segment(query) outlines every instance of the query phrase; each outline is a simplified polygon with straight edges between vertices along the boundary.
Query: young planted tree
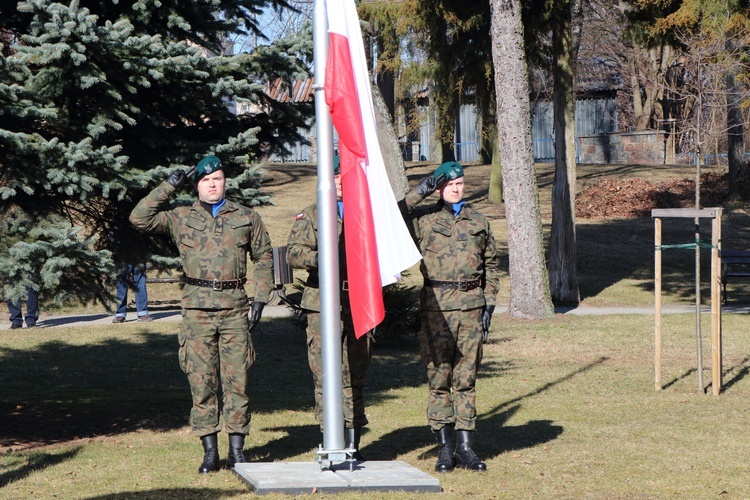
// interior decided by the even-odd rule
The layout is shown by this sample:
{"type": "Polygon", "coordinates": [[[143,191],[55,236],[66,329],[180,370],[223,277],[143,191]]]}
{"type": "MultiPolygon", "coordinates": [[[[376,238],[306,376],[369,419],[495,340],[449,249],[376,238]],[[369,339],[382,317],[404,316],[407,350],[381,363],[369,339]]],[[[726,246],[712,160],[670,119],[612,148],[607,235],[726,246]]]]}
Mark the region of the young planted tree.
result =
{"type": "MultiPolygon", "coordinates": [[[[231,181],[231,197],[251,206],[266,201],[259,193],[258,161],[269,152],[282,151],[287,143],[300,140],[296,128],[306,123],[305,109],[274,103],[264,94],[262,80],[279,77],[289,80],[304,73],[311,49],[287,40],[283,51],[271,46],[251,54],[223,54],[226,33],[254,31],[253,16],[271,3],[265,0],[151,2],[74,2],[65,5],[44,0],[21,1],[3,25],[3,71],[0,75],[0,116],[18,118],[0,120],[0,218],[23,212],[24,235],[12,245],[0,271],[5,297],[19,298],[23,282],[39,289],[46,304],[72,300],[106,300],[114,262],[127,259],[168,259],[171,246],[158,239],[134,239],[127,217],[135,203],[176,168],[189,168],[207,153],[220,156],[231,181]],[[252,103],[258,112],[248,115],[236,115],[234,103],[252,103]],[[19,107],[28,110],[18,116],[19,107]]],[[[0,4],[0,14],[11,13],[10,1],[0,4]]],[[[186,193],[176,203],[188,203],[194,198],[186,193]]]]}

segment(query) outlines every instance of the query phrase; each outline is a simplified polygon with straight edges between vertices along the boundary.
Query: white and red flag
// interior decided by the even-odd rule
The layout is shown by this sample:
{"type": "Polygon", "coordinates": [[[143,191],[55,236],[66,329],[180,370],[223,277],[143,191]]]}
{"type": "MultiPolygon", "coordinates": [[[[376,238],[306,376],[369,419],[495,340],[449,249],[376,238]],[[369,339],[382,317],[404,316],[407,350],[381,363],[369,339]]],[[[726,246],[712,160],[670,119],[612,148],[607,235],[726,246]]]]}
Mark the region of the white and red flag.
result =
{"type": "Polygon", "coordinates": [[[389,182],[379,146],[368,71],[358,16],[354,0],[326,0],[330,41],[325,80],[325,98],[330,110],[332,121],[339,135],[339,150],[345,220],[344,224],[349,294],[355,334],[359,338],[378,325],[384,318],[382,287],[395,282],[403,271],[418,261],[421,257],[402,218],[389,182]]]}

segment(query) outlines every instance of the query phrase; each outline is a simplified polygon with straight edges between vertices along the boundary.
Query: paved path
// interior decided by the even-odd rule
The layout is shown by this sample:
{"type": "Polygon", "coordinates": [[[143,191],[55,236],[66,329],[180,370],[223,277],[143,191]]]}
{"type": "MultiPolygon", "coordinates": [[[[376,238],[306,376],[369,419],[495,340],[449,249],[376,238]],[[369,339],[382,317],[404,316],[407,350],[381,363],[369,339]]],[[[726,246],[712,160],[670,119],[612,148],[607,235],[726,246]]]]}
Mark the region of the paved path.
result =
{"type": "MultiPolygon", "coordinates": [[[[37,327],[44,328],[59,326],[79,326],[111,324],[113,315],[102,312],[102,313],[71,315],[54,315],[42,313],[37,323],[37,327]]],[[[567,315],[603,315],[626,314],[654,314],[654,307],[602,307],[580,306],[576,307],[556,307],[556,313],[567,315]]],[[[181,316],[179,307],[175,306],[170,308],[152,309],[149,314],[157,321],[179,321],[181,316]]],[[[290,309],[284,305],[271,305],[264,308],[263,317],[283,317],[290,315],[290,309]]],[[[667,305],[662,308],[663,314],[678,314],[695,313],[695,305],[667,305]]],[[[726,313],[750,313],[750,304],[738,304],[734,305],[726,305],[721,309],[726,313]]],[[[125,323],[136,323],[136,312],[129,312],[125,323]]],[[[10,330],[10,323],[4,320],[0,325],[0,330],[10,330]]],[[[498,306],[494,314],[501,314],[507,311],[507,306],[498,306]]],[[[702,313],[710,313],[710,305],[703,305],[702,313]]]]}

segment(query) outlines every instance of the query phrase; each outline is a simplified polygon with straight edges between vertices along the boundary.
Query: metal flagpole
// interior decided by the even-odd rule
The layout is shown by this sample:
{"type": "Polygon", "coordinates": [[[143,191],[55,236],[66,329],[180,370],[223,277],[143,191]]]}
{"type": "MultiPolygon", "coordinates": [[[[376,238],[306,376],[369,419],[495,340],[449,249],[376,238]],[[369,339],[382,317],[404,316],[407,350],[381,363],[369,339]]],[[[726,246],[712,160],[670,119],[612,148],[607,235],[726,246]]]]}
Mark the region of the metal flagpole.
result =
{"type": "Polygon", "coordinates": [[[336,189],[333,179],[333,131],[330,113],[325,101],[324,88],[326,64],[329,46],[328,39],[328,25],[325,0],[315,0],[313,14],[315,95],[318,173],[317,194],[318,222],[318,243],[320,291],[323,410],[323,445],[318,451],[318,460],[343,461],[347,458],[345,453],[342,385],[342,343],[340,331],[340,284],[338,250],[336,189]]]}
{"type": "Polygon", "coordinates": [[[342,342],[340,331],[340,285],[335,183],[333,177],[333,126],[324,91],[325,71],[329,48],[326,0],[314,0],[313,21],[316,128],[317,140],[318,181],[316,191],[318,214],[318,233],[322,367],[323,411],[323,443],[317,451],[317,463],[270,463],[252,462],[235,464],[234,470],[253,491],[260,494],[277,492],[295,495],[301,492],[315,491],[319,492],[362,491],[441,492],[442,488],[436,479],[404,462],[388,462],[368,461],[365,466],[356,466],[360,474],[355,474],[354,447],[345,448],[343,403],[342,342]],[[336,470],[334,462],[348,462],[348,470],[336,470]]]}

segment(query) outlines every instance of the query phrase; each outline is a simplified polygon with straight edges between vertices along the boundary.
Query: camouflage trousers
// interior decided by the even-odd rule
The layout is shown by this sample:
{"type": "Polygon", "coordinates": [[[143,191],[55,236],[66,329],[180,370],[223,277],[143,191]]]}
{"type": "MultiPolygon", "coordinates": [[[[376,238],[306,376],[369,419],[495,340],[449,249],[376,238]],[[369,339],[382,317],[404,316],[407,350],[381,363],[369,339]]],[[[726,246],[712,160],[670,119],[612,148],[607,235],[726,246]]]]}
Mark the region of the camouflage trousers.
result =
{"type": "MultiPolygon", "coordinates": [[[[362,427],[368,423],[365,413],[364,394],[364,388],[366,372],[370,365],[371,359],[370,333],[357,340],[355,336],[351,315],[345,307],[342,313],[343,326],[342,341],[342,368],[343,408],[345,427],[350,428],[362,427]]],[[[313,376],[315,397],[315,418],[323,429],[323,423],[322,355],[320,313],[313,311],[307,311],[307,340],[309,365],[313,376]]]]}
{"type": "Polygon", "coordinates": [[[429,391],[427,411],[428,422],[432,430],[436,431],[448,424],[454,424],[457,430],[475,430],[476,420],[476,378],[483,351],[481,322],[482,308],[463,311],[421,311],[420,355],[427,372],[429,391]]]}
{"type": "Polygon", "coordinates": [[[249,382],[249,370],[255,358],[252,340],[248,330],[248,307],[233,309],[209,310],[199,309],[183,309],[181,329],[178,336],[180,367],[187,376],[192,394],[192,407],[190,415],[190,424],[194,435],[201,437],[220,431],[219,390],[223,398],[222,405],[225,429],[229,433],[248,434],[251,416],[247,391],[249,382]]]}

